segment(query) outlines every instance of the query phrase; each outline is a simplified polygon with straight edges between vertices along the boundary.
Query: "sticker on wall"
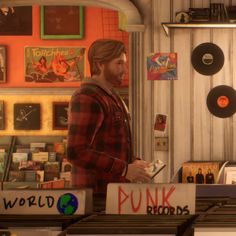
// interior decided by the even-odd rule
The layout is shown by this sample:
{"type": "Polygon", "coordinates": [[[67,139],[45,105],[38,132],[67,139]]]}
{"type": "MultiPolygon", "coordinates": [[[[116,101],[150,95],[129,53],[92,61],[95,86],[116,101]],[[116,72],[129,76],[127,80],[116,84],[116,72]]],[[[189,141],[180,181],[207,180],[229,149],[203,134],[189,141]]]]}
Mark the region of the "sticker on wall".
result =
{"type": "Polygon", "coordinates": [[[17,130],[39,130],[40,128],[40,104],[36,103],[18,103],[14,104],[14,129],[17,130]]]}
{"type": "Polygon", "coordinates": [[[160,131],[164,132],[166,128],[167,119],[167,115],[161,114],[156,114],[154,128],[154,130],[160,131]]]}
{"type": "Polygon", "coordinates": [[[149,56],[148,55],[147,62],[147,76],[148,80],[176,80],[177,78],[177,53],[156,53],[149,56]]]}
{"type": "Polygon", "coordinates": [[[84,78],[84,68],[85,60],[84,56],[85,52],[85,48],[73,47],[25,47],[25,82],[65,82],[69,81],[73,82],[80,81],[84,78]]]}

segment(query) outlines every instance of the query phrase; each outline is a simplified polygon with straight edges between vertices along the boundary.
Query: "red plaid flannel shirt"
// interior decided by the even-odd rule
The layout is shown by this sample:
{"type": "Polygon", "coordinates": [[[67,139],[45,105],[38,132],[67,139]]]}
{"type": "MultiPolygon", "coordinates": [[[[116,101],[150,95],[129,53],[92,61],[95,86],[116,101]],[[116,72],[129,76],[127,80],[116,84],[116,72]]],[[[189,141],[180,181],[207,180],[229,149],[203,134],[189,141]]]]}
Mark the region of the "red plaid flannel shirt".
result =
{"type": "Polygon", "coordinates": [[[70,104],[67,153],[68,159],[73,165],[72,182],[74,187],[82,187],[93,188],[94,192],[99,193],[106,193],[107,184],[113,182],[128,182],[122,175],[123,172],[127,166],[132,160],[131,138],[128,113],[126,108],[120,98],[114,94],[109,90],[105,89],[98,84],[89,82],[91,83],[83,83],[81,86],[72,96],[70,104]]]}

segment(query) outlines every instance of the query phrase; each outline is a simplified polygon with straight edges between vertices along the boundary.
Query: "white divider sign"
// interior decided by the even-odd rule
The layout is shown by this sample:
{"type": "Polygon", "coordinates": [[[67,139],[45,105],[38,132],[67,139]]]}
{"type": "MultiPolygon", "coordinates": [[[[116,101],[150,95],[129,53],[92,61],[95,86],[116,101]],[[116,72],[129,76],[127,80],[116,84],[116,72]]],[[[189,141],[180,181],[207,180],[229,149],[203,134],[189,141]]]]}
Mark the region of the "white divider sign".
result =
{"type": "Polygon", "coordinates": [[[109,184],[108,186],[106,204],[106,214],[133,214],[164,215],[186,215],[195,213],[195,208],[196,184],[136,184],[129,183],[125,184],[109,184]]]}
{"type": "Polygon", "coordinates": [[[74,190],[67,189],[69,190],[8,190],[0,191],[0,214],[18,214],[22,215],[29,214],[35,214],[39,215],[42,214],[46,214],[59,215],[57,214],[66,215],[82,215],[92,213],[93,202],[92,197],[92,189],[74,190]]]}

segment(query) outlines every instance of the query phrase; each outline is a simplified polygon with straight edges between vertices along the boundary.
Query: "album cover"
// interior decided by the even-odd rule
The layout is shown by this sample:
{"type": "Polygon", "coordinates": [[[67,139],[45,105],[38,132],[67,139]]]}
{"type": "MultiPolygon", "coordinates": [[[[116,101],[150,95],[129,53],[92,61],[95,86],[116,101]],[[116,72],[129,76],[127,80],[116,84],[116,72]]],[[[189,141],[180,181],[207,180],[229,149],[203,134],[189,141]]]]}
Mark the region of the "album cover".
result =
{"type": "Polygon", "coordinates": [[[27,161],[28,159],[28,153],[23,153],[15,152],[17,153],[13,153],[12,156],[12,160],[13,164],[15,162],[27,161]]]}
{"type": "Polygon", "coordinates": [[[216,183],[216,179],[217,180],[220,168],[220,162],[187,162],[182,164],[182,183],[187,183],[206,184],[212,184],[216,183]]]}
{"type": "Polygon", "coordinates": [[[80,81],[84,78],[85,48],[81,48],[77,46],[75,47],[25,47],[25,82],[65,82],[74,81],[72,82],[80,81]]]}
{"type": "Polygon", "coordinates": [[[60,166],[59,162],[47,162],[44,164],[44,168],[45,172],[52,172],[50,173],[55,172],[59,172],[60,170],[60,166]]]}
{"type": "Polygon", "coordinates": [[[226,174],[226,179],[225,184],[236,184],[236,170],[228,170],[226,174]]]}
{"type": "Polygon", "coordinates": [[[148,80],[176,80],[177,78],[177,53],[154,53],[156,54],[151,54],[147,59],[147,74],[148,80]]]}
{"type": "Polygon", "coordinates": [[[61,163],[61,172],[71,172],[72,168],[72,164],[66,159],[63,159],[61,163]]]}
{"type": "Polygon", "coordinates": [[[68,116],[69,102],[53,102],[53,115],[52,113],[53,119],[53,124],[52,126],[53,130],[66,130],[68,127],[68,116]]]}
{"type": "Polygon", "coordinates": [[[14,129],[17,130],[39,130],[40,128],[40,104],[36,103],[15,103],[14,106],[14,129]]]}
{"type": "Polygon", "coordinates": [[[32,154],[32,161],[37,162],[44,162],[48,161],[48,156],[49,156],[48,152],[35,152],[33,153],[32,154]]]}
{"type": "Polygon", "coordinates": [[[7,7],[3,7],[4,3],[4,1],[2,1],[3,4],[1,5],[0,12],[0,35],[32,35],[32,8],[31,6],[27,6],[7,7]]]}

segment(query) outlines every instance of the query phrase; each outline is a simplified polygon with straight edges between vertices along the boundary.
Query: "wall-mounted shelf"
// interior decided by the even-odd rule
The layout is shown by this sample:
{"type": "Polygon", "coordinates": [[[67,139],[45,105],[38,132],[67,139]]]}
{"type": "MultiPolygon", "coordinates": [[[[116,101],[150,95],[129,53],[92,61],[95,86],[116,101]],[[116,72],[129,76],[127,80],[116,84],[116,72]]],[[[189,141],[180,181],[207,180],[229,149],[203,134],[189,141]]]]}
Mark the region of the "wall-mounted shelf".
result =
{"type": "Polygon", "coordinates": [[[165,22],[161,24],[167,36],[169,35],[169,32],[171,28],[236,28],[236,24],[234,23],[208,23],[210,22],[204,23],[175,23],[165,22]]]}

